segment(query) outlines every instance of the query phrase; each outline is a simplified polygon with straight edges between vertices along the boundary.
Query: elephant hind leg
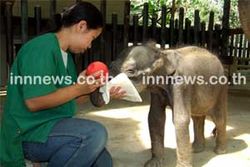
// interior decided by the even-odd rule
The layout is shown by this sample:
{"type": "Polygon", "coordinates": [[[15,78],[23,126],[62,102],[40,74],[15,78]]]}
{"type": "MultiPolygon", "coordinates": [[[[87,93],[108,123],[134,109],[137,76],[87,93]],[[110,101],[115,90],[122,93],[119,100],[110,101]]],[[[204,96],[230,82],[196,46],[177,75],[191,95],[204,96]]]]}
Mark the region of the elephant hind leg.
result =
{"type": "Polygon", "coordinates": [[[195,153],[202,152],[204,150],[205,146],[204,128],[205,118],[206,116],[205,115],[203,116],[192,116],[193,123],[194,125],[193,130],[194,128],[194,141],[192,145],[193,152],[195,153]]]}
{"type": "Polygon", "coordinates": [[[227,107],[227,96],[226,87],[225,90],[222,91],[222,93],[218,99],[218,101],[214,109],[212,116],[213,122],[214,120],[216,130],[215,134],[216,140],[216,145],[214,151],[218,154],[222,154],[226,152],[227,138],[226,133],[227,107]]]}

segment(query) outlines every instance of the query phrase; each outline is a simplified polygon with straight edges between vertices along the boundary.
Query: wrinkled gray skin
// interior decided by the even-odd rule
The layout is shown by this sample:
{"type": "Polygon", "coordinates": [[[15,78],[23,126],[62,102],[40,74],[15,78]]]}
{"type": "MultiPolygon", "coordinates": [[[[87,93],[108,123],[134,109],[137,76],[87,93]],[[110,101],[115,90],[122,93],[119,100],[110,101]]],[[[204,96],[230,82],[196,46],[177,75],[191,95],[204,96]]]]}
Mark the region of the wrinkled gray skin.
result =
{"type": "Polygon", "coordinates": [[[203,151],[205,146],[204,129],[204,123],[206,115],[210,115],[215,124],[216,144],[214,151],[218,154],[226,152],[226,128],[227,106],[227,85],[216,85],[166,84],[142,84],[142,76],[194,76],[203,75],[207,81],[210,76],[220,76],[224,75],[223,67],[217,57],[206,50],[198,47],[194,47],[190,46],[177,49],[162,50],[155,48],[153,42],[146,45],[129,48],[122,52],[120,58],[112,64],[111,73],[116,74],[122,72],[126,73],[139,91],[146,89],[151,92],[151,103],[148,118],[152,150],[152,158],[144,164],[147,167],[163,167],[164,153],[164,136],[165,114],[165,109],[168,104],[172,108],[173,122],[175,126],[177,146],[177,167],[188,167],[192,166],[192,152],[199,152],[203,151]],[[194,128],[194,143],[190,144],[189,128],[190,118],[193,118],[194,128]]]}

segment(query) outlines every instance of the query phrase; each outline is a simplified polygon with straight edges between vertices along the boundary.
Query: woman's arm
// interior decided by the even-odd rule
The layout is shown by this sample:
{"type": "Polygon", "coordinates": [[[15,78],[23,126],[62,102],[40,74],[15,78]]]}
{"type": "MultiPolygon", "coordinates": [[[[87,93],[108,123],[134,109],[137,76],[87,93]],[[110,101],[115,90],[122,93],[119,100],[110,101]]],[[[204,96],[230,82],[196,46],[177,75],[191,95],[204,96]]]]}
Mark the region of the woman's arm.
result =
{"type": "Polygon", "coordinates": [[[89,94],[87,95],[83,95],[77,98],[76,99],[77,104],[81,104],[86,102],[89,98],[89,94]]]}
{"type": "Polygon", "coordinates": [[[73,99],[82,95],[91,93],[92,92],[97,88],[100,87],[100,83],[98,81],[97,84],[88,85],[86,84],[77,84],[62,88],[61,88],[54,92],[44,96],[41,96],[25,100],[25,103],[28,108],[31,112],[34,112],[50,108],[58,106],[67,102],[73,99]]]}

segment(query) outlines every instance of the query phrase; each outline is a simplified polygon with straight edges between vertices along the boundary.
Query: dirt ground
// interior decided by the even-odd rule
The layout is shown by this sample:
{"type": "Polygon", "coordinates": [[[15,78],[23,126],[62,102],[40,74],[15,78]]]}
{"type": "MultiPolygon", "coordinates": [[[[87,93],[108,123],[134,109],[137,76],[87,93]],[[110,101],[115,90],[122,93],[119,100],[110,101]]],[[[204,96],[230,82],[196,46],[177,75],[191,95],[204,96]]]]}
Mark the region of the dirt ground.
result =
{"type": "MultiPolygon", "coordinates": [[[[122,101],[114,101],[102,108],[94,108],[90,103],[80,106],[77,117],[92,119],[104,124],[108,131],[109,135],[107,146],[114,160],[114,167],[142,167],[145,162],[150,158],[150,141],[148,129],[147,118],[149,107],[149,94],[143,93],[143,103],[133,103],[122,101]]],[[[249,124],[250,116],[250,89],[246,89],[230,88],[228,108],[229,108],[227,129],[228,139],[228,153],[221,155],[216,155],[213,151],[215,144],[215,140],[211,133],[215,125],[207,118],[205,127],[206,147],[204,152],[193,154],[193,161],[194,167],[215,167],[225,165],[228,167],[250,167],[250,122],[249,124]]],[[[166,156],[165,164],[169,167],[174,167],[176,163],[176,147],[174,127],[172,123],[172,117],[171,110],[167,108],[166,111],[165,142],[165,158],[166,156]]],[[[193,139],[192,121],[190,125],[191,142],[193,139]]]]}

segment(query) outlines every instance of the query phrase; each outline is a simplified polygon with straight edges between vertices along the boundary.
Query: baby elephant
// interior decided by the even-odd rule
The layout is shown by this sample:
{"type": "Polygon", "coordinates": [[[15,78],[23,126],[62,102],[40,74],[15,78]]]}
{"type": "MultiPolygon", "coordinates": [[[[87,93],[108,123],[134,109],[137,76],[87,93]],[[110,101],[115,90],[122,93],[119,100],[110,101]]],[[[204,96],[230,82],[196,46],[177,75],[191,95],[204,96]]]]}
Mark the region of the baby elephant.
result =
{"type": "Polygon", "coordinates": [[[148,43],[144,45],[132,47],[124,50],[121,54],[119,59],[112,63],[111,71],[116,73],[123,72],[129,77],[139,91],[147,88],[151,93],[151,100],[150,111],[148,116],[148,120],[152,149],[152,158],[144,164],[147,167],[159,167],[164,166],[163,162],[164,156],[164,136],[165,114],[165,109],[168,104],[172,108],[173,120],[176,132],[177,152],[177,167],[192,167],[192,152],[199,152],[203,151],[205,146],[204,129],[204,124],[206,115],[210,115],[215,124],[216,144],[214,151],[218,154],[226,152],[226,129],[227,107],[227,84],[215,83],[221,77],[225,77],[223,67],[217,57],[205,49],[198,47],[190,46],[174,49],[169,49],[163,50],[156,48],[154,43],[148,43]],[[190,118],[193,118],[194,128],[194,143],[190,144],[189,128],[190,118]],[[195,83],[187,82],[191,79],[195,79],[195,83]]]}

